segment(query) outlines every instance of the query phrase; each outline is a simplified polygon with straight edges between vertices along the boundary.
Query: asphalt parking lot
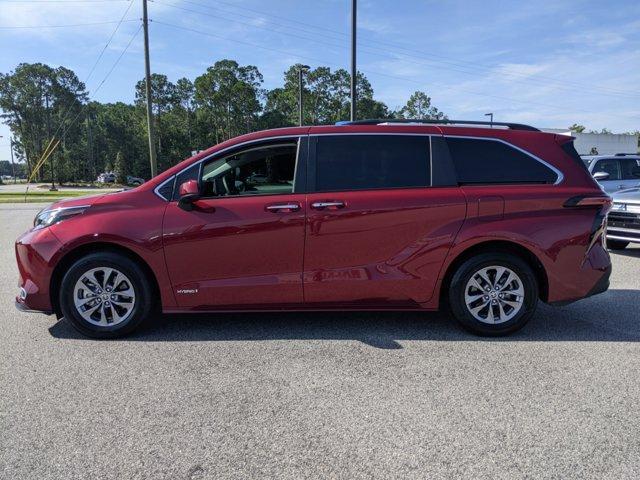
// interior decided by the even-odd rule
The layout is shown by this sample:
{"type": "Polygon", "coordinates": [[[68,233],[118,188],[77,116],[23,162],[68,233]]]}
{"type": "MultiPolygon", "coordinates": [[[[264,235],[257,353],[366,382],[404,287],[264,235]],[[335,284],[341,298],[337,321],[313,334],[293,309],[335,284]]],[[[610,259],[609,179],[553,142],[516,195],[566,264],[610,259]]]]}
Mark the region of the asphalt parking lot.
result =
{"type": "Polygon", "coordinates": [[[613,254],[614,271],[609,292],[559,309],[541,305],[533,321],[520,333],[504,339],[480,339],[462,332],[443,315],[404,313],[223,314],[191,317],[169,316],[124,341],[92,341],[79,336],[65,323],[43,315],[19,313],[13,306],[17,277],[12,241],[28,227],[40,206],[0,204],[0,477],[8,479],[142,478],[165,479],[227,478],[610,478],[640,478],[640,247],[613,254]]]}

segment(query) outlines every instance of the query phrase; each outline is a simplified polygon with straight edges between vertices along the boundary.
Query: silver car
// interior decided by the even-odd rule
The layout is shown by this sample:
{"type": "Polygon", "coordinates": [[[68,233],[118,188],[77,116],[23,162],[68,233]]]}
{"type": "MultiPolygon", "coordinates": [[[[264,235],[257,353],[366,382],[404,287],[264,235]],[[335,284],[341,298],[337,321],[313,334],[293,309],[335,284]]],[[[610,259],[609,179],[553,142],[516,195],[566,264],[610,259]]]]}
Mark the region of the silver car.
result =
{"type": "Polygon", "coordinates": [[[601,185],[605,192],[610,193],[640,185],[640,155],[630,154],[617,154],[614,155],[582,156],[582,159],[590,172],[593,176],[601,185]]]}
{"type": "Polygon", "coordinates": [[[617,192],[612,195],[613,201],[613,207],[608,216],[607,229],[606,236],[608,248],[616,250],[623,249],[630,243],[640,243],[640,187],[617,192]]]}

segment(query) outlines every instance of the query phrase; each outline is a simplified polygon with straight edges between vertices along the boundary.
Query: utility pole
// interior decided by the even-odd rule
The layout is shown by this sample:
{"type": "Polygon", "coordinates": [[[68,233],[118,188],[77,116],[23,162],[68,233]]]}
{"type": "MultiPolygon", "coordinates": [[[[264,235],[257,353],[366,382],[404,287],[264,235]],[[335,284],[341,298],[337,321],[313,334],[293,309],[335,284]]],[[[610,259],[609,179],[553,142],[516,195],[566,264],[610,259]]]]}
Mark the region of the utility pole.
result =
{"type": "Polygon", "coordinates": [[[298,71],[299,95],[298,94],[299,112],[299,126],[303,126],[303,72],[307,72],[310,67],[307,65],[300,65],[298,71]]]}
{"type": "Polygon", "coordinates": [[[10,139],[10,152],[11,158],[12,170],[14,178],[14,184],[18,183],[17,182],[15,166],[14,161],[13,142],[13,136],[11,136],[10,139]]]}
{"type": "Polygon", "coordinates": [[[145,83],[147,122],[148,130],[149,152],[151,172],[151,178],[155,177],[157,173],[157,167],[156,150],[154,126],[152,107],[151,86],[150,62],[149,53],[148,19],[147,4],[147,0],[143,0],[143,16],[144,38],[145,68],[145,83]]]}
{"type": "Polygon", "coordinates": [[[357,16],[357,0],[352,0],[351,29],[351,95],[350,118],[351,122],[357,120],[357,110],[356,106],[357,102],[356,93],[356,76],[357,72],[356,67],[356,38],[357,16]]]}

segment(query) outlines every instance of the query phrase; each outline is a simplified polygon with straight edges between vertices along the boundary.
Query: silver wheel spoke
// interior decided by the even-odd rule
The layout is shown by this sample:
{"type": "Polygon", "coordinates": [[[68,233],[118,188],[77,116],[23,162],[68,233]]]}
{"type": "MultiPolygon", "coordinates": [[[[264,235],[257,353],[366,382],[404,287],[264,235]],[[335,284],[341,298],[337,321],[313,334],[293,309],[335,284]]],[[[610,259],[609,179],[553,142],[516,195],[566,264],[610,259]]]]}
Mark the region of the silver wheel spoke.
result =
{"type": "Polygon", "coordinates": [[[509,321],[519,313],[524,303],[524,288],[520,277],[508,267],[497,265],[482,268],[471,275],[465,287],[465,303],[470,314],[478,321],[490,324],[497,324],[509,321]]]}
{"type": "Polygon", "coordinates": [[[77,280],[73,293],[74,305],[79,315],[89,323],[99,326],[112,326],[127,320],[132,313],[136,302],[136,295],[131,282],[125,274],[116,269],[109,267],[98,267],[87,271],[77,280]]]}

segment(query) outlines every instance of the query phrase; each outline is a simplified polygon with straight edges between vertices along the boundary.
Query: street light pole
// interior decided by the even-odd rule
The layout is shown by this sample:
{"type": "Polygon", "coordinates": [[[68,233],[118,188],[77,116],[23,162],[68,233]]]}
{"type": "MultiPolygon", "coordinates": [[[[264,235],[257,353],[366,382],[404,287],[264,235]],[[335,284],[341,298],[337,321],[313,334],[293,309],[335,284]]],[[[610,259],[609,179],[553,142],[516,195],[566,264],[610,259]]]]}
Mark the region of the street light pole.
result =
{"type": "Polygon", "coordinates": [[[351,27],[351,83],[350,81],[351,93],[350,120],[355,121],[357,117],[356,78],[357,71],[356,62],[356,38],[357,16],[357,0],[352,0],[351,27]]]}
{"type": "Polygon", "coordinates": [[[299,96],[298,94],[299,120],[299,126],[302,126],[304,122],[303,119],[303,72],[307,71],[310,67],[307,65],[299,65],[298,72],[299,96]]]}
{"type": "Polygon", "coordinates": [[[486,113],[485,116],[489,116],[490,118],[490,124],[492,128],[493,126],[493,115],[495,114],[491,113],[486,113]]]}
{"type": "Polygon", "coordinates": [[[147,0],[143,0],[143,16],[144,38],[145,73],[145,82],[146,104],[148,135],[151,176],[152,178],[156,176],[157,172],[157,163],[154,125],[152,107],[150,62],[149,53],[148,19],[147,4],[147,0]]]}

